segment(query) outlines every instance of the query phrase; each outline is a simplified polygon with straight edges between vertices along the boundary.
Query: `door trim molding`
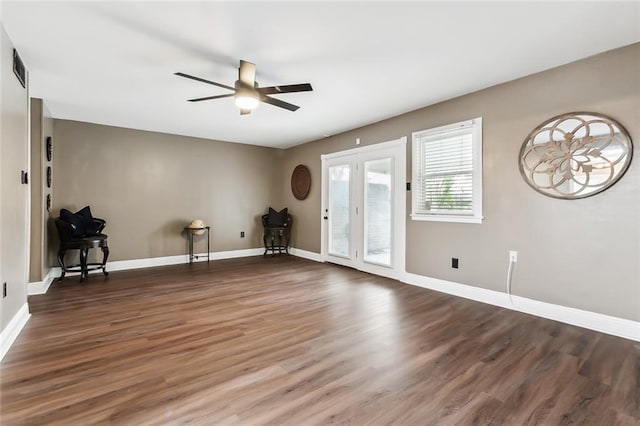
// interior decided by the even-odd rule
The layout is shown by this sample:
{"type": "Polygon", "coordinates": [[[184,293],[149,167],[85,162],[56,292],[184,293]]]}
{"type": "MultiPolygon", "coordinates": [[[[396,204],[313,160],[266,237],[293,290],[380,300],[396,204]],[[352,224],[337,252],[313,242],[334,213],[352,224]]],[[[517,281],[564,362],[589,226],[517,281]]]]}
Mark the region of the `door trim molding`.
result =
{"type": "Polygon", "coordinates": [[[349,155],[365,153],[366,152],[384,149],[393,148],[400,145],[407,145],[407,136],[402,137],[391,141],[374,144],[345,150],[321,155],[321,160],[336,158],[349,155]]]}

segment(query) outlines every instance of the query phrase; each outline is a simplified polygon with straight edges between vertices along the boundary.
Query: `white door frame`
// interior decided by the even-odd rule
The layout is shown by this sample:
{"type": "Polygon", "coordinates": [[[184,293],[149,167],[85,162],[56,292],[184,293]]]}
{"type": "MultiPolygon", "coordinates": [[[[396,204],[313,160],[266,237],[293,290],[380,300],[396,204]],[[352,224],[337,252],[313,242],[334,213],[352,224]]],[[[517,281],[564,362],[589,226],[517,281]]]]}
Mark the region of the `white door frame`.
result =
{"type": "Polygon", "coordinates": [[[402,280],[405,274],[406,257],[405,253],[406,235],[406,193],[405,189],[406,171],[406,148],[407,138],[403,137],[395,140],[323,155],[321,156],[322,164],[321,223],[321,257],[324,262],[329,261],[379,275],[402,280]],[[385,158],[391,155],[394,160],[393,186],[394,208],[392,215],[392,230],[393,246],[391,267],[364,262],[363,250],[364,238],[364,219],[360,219],[355,213],[356,209],[363,205],[364,197],[364,190],[355,188],[356,185],[363,186],[363,170],[356,170],[355,165],[359,166],[376,157],[385,158]],[[350,217],[351,225],[351,237],[354,243],[350,248],[350,258],[339,259],[334,256],[329,255],[327,245],[328,229],[326,217],[329,184],[327,171],[329,165],[342,164],[352,164],[352,177],[351,182],[353,198],[355,205],[351,207],[350,217]],[[354,259],[356,248],[358,252],[358,257],[354,259]]]}

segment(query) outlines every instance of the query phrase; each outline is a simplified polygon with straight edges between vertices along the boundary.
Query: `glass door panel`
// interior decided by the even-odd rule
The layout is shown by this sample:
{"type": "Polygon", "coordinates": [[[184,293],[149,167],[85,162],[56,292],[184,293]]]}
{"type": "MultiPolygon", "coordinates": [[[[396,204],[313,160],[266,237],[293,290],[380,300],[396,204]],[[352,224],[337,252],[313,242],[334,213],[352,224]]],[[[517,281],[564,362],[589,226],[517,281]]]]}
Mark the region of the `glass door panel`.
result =
{"type": "Polygon", "coordinates": [[[384,158],[364,162],[364,206],[365,210],[364,249],[364,261],[386,266],[391,266],[392,252],[393,204],[392,171],[392,158],[384,158]]]}
{"type": "Polygon", "coordinates": [[[335,256],[350,257],[350,218],[351,196],[350,192],[351,186],[351,168],[349,164],[329,166],[329,189],[328,212],[328,253],[335,256]]]}
{"type": "Polygon", "coordinates": [[[405,264],[405,219],[406,193],[404,189],[404,182],[406,174],[406,137],[393,141],[331,154],[324,154],[322,160],[321,253],[323,261],[350,267],[374,274],[398,279],[403,277],[405,264]]]}

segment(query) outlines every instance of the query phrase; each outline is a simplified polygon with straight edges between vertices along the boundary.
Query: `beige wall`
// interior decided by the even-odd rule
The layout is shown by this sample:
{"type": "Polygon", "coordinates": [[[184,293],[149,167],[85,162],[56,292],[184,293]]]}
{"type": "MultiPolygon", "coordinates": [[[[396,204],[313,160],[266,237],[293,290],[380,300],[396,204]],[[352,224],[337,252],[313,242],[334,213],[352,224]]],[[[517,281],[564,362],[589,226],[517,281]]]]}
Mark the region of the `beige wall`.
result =
{"type": "Polygon", "coordinates": [[[30,123],[31,129],[31,144],[30,148],[31,152],[31,183],[29,187],[31,191],[31,218],[30,225],[31,229],[29,247],[29,282],[33,282],[42,281],[43,259],[44,245],[42,221],[43,220],[42,207],[43,180],[42,177],[42,144],[39,143],[42,136],[42,99],[31,99],[30,105],[31,111],[30,123]]]}
{"type": "MultiPolygon", "coordinates": [[[[294,247],[315,252],[320,252],[321,154],[354,148],[356,136],[367,145],[407,136],[410,140],[412,132],[476,117],[483,116],[484,220],[482,225],[411,221],[407,215],[407,253],[406,268],[408,272],[499,291],[505,291],[509,249],[520,253],[513,280],[513,294],[538,300],[640,321],[640,161],[636,158],[625,176],[614,187],[596,196],[576,201],[564,201],[542,196],[527,186],[519,174],[517,159],[520,146],[527,135],[536,125],[557,114],[573,111],[596,111],[615,117],[630,132],[636,151],[640,142],[640,44],[636,44],[451,100],[332,137],[285,150],[282,185],[285,205],[289,207],[296,219],[292,237],[294,247]],[[313,181],[309,198],[300,202],[291,195],[290,176],[297,163],[310,167],[313,181]],[[450,257],[460,258],[460,270],[450,268],[450,257]]],[[[408,181],[411,174],[410,142],[407,163],[408,181]]],[[[410,212],[410,192],[407,192],[407,212],[410,212]]]]}
{"type": "Polygon", "coordinates": [[[31,201],[30,214],[30,243],[29,282],[39,282],[48,274],[50,267],[55,259],[50,253],[48,241],[48,225],[49,213],[46,208],[46,197],[52,190],[46,186],[46,168],[52,164],[46,160],[46,138],[53,135],[53,120],[47,108],[42,99],[32,98],[30,102],[31,113],[30,118],[31,131],[30,136],[31,143],[30,150],[31,175],[30,194],[31,201]]]}
{"type": "Polygon", "coordinates": [[[20,184],[20,171],[29,169],[28,158],[28,90],[21,86],[12,71],[12,59],[13,45],[1,24],[0,26],[0,174],[0,241],[0,298],[1,296],[1,283],[6,282],[8,290],[6,298],[0,299],[0,330],[4,330],[7,324],[27,301],[26,292],[28,273],[28,219],[27,214],[29,191],[29,185],[20,184]]]}
{"type": "Polygon", "coordinates": [[[30,106],[31,110],[30,119],[30,137],[31,141],[30,148],[31,155],[30,160],[31,165],[30,170],[31,177],[30,191],[31,206],[30,209],[30,244],[29,277],[29,282],[37,282],[42,280],[43,276],[43,255],[44,251],[43,228],[43,216],[42,212],[43,204],[43,176],[42,169],[43,163],[42,159],[43,149],[40,140],[42,136],[42,107],[43,103],[41,99],[31,99],[30,106]]]}
{"type": "MultiPolygon", "coordinates": [[[[278,165],[282,154],[280,150],[85,123],[54,119],[53,204],[52,215],[58,216],[61,207],[75,211],[89,204],[94,215],[107,221],[105,233],[109,235],[110,260],[125,260],[187,254],[187,240],[181,230],[193,219],[200,218],[211,226],[211,251],[222,251],[261,247],[262,228],[258,218],[269,206],[280,207],[282,195],[280,184],[282,178],[278,165]],[[240,231],[245,231],[245,238],[240,238],[240,231]]],[[[206,247],[203,241],[196,241],[196,251],[204,252],[206,247]]]]}
{"type": "MultiPolygon", "coordinates": [[[[53,196],[53,175],[51,188],[47,188],[46,183],[46,174],[43,180],[42,209],[42,225],[43,233],[42,237],[43,251],[43,269],[42,273],[43,279],[48,274],[52,266],[58,266],[56,255],[58,248],[57,239],[56,235],[52,240],[52,235],[56,233],[52,219],[53,209],[50,213],[46,208],[46,199],[47,195],[53,196]]],[[[47,166],[51,166],[53,171],[53,161],[56,159],[54,154],[51,161],[47,161],[45,149],[47,137],[53,137],[53,128],[54,120],[46,104],[43,101],[42,126],[42,145],[43,149],[42,158],[42,167],[43,173],[46,173],[47,166]]],[[[55,140],[52,144],[55,145],[55,140]]]]}

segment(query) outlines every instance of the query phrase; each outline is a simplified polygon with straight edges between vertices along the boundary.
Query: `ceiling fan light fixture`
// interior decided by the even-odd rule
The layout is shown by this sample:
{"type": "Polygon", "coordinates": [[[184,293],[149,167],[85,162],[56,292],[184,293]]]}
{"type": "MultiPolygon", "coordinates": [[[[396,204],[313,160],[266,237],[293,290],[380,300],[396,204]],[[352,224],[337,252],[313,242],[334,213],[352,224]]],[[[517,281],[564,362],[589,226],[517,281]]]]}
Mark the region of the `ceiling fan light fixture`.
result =
{"type": "Polygon", "coordinates": [[[236,95],[234,100],[237,107],[241,109],[252,110],[256,108],[259,104],[259,101],[256,95],[249,93],[242,93],[236,95]]]}

